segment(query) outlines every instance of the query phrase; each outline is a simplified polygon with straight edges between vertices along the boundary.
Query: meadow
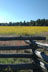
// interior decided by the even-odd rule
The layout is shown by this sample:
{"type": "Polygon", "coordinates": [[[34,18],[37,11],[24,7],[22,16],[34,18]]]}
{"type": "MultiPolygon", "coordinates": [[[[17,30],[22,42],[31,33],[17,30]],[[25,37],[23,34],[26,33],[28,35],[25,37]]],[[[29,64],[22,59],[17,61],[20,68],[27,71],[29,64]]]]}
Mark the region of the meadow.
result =
{"type": "Polygon", "coordinates": [[[35,35],[44,33],[48,33],[48,27],[44,27],[46,26],[42,27],[38,26],[40,27],[36,26],[25,26],[27,27],[23,26],[0,26],[0,35],[4,35],[2,34],[7,35],[35,35]]]}

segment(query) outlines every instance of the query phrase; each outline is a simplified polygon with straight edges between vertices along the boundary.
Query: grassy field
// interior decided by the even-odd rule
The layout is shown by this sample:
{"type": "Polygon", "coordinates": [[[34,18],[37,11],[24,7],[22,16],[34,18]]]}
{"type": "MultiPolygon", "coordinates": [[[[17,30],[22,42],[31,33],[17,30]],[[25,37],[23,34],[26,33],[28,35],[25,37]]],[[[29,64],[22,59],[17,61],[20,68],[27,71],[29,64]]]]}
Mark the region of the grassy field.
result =
{"type": "Polygon", "coordinates": [[[34,26],[36,27],[32,26],[33,27],[29,26],[30,27],[26,26],[27,27],[23,26],[0,26],[0,35],[2,34],[6,34],[10,35],[8,34],[12,35],[16,34],[14,35],[32,35],[37,34],[35,35],[40,34],[46,32],[47,34],[48,30],[48,27],[40,27],[34,26]]]}

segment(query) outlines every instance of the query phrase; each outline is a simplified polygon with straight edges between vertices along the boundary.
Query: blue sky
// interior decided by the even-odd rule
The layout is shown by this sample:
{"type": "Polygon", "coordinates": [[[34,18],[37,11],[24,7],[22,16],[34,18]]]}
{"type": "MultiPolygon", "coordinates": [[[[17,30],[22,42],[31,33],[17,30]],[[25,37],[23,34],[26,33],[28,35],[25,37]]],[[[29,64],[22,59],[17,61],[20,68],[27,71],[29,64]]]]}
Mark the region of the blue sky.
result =
{"type": "Polygon", "coordinates": [[[16,22],[25,21],[23,20],[27,21],[40,19],[44,19],[42,18],[48,19],[48,0],[0,0],[0,22],[16,22]]]}

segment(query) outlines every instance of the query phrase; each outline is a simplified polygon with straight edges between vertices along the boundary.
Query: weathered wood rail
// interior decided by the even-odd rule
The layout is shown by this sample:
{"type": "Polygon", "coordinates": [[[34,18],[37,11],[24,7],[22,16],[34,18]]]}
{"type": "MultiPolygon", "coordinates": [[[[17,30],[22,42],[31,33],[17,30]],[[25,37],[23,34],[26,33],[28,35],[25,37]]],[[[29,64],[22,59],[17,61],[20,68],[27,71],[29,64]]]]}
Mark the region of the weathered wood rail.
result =
{"type": "Polygon", "coordinates": [[[0,54],[0,58],[31,58],[32,59],[32,63],[28,64],[0,64],[0,70],[3,68],[7,68],[9,65],[12,69],[16,70],[20,70],[29,69],[33,70],[33,72],[44,72],[44,71],[48,72],[48,56],[43,52],[42,52],[35,50],[39,48],[43,48],[47,49],[48,48],[48,44],[41,43],[39,42],[34,41],[37,40],[46,40],[46,38],[45,37],[33,36],[35,37],[29,36],[19,36],[17,37],[0,37],[0,41],[5,41],[18,40],[23,40],[29,45],[21,46],[0,46],[0,50],[21,50],[28,49],[32,49],[32,54],[0,54]]]}

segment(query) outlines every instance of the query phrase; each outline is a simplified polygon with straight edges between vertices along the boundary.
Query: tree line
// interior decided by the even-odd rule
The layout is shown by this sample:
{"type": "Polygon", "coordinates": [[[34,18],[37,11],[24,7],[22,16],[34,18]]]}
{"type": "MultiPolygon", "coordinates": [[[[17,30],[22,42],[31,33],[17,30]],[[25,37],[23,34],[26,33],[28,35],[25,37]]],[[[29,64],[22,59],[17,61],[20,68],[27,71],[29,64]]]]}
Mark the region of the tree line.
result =
{"type": "Polygon", "coordinates": [[[22,22],[15,22],[11,23],[13,22],[5,23],[0,23],[0,26],[48,26],[48,19],[39,19],[35,21],[33,20],[31,20],[27,22],[26,21],[22,22]]]}

